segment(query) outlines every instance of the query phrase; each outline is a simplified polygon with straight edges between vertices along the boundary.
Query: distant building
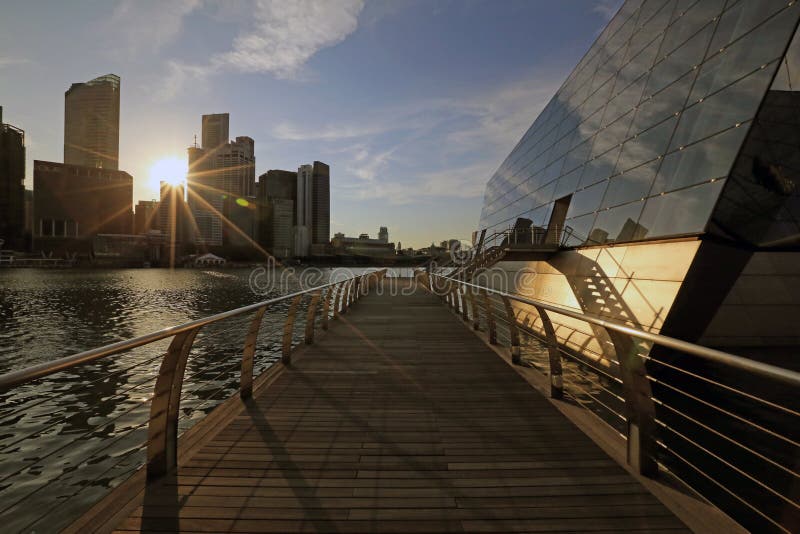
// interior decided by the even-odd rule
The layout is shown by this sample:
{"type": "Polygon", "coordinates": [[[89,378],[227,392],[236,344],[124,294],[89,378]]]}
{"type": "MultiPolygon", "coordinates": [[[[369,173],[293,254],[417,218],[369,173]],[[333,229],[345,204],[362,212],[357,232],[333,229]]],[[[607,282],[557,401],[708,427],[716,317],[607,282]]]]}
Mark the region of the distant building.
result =
{"type": "Polygon", "coordinates": [[[153,230],[159,229],[158,210],[158,201],[152,200],[140,200],[135,207],[134,222],[134,234],[145,234],[153,230]]]}
{"type": "Polygon", "coordinates": [[[0,239],[4,239],[6,248],[19,248],[24,246],[25,222],[25,190],[24,186],[25,170],[25,135],[23,130],[2,122],[2,107],[0,107],[0,239]]]}
{"type": "Polygon", "coordinates": [[[379,229],[378,235],[378,239],[385,243],[388,243],[389,239],[389,235],[388,228],[383,226],[379,229]]]}
{"type": "Polygon", "coordinates": [[[187,208],[185,202],[185,191],[183,186],[174,186],[165,182],[160,182],[160,199],[157,209],[157,217],[158,223],[157,227],[165,237],[168,243],[176,242],[181,243],[187,240],[188,220],[187,208]]]}
{"type": "Polygon", "coordinates": [[[204,150],[214,149],[221,146],[229,141],[229,113],[221,114],[210,114],[202,116],[202,130],[201,145],[204,150]]]}
{"type": "Polygon", "coordinates": [[[281,170],[271,170],[259,177],[257,202],[258,210],[258,241],[261,246],[278,258],[294,257],[294,242],[295,208],[297,200],[297,172],[281,170]]]}
{"type": "Polygon", "coordinates": [[[229,114],[203,115],[202,147],[193,146],[188,149],[189,173],[187,178],[189,193],[189,206],[197,224],[196,242],[208,245],[237,244],[247,243],[254,238],[255,213],[241,211],[241,207],[247,208],[255,193],[255,168],[254,139],[242,135],[233,141],[228,141],[229,114]],[[238,231],[232,228],[234,218],[245,226],[237,225],[238,231]]]}
{"type": "Polygon", "coordinates": [[[74,165],[117,170],[119,157],[120,89],[120,78],[113,74],[108,74],[83,83],[74,83],[65,93],[64,148],[64,163],[74,165]]]}
{"type": "Polygon", "coordinates": [[[312,244],[315,253],[321,253],[329,243],[330,237],[330,170],[328,165],[316,160],[313,164],[301,165],[297,172],[297,199],[295,205],[295,253],[299,256],[307,256],[312,254],[312,244]]]}
{"type": "Polygon", "coordinates": [[[303,257],[310,255],[311,236],[311,215],[312,211],[311,207],[313,180],[313,165],[302,165],[298,168],[297,175],[297,198],[295,204],[295,214],[294,243],[295,255],[303,257]]]}
{"type": "Polygon", "coordinates": [[[36,160],[34,166],[34,238],[80,238],[103,234],[131,234],[133,218],[132,213],[133,177],[125,171],[89,167],[36,160]]]}
{"type": "Polygon", "coordinates": [[[394,244],[388,242],[388,230],[385,240],[381,238],[375,239],[371,239],[368,234],[364,233],[360,234],[358,238],[351,237],[347,237],[342,233],[336,233],[331,241],[331,245],[335,254],[344,254],[377,257],[391,256],[395,254],[395,248],[394,244]]]}

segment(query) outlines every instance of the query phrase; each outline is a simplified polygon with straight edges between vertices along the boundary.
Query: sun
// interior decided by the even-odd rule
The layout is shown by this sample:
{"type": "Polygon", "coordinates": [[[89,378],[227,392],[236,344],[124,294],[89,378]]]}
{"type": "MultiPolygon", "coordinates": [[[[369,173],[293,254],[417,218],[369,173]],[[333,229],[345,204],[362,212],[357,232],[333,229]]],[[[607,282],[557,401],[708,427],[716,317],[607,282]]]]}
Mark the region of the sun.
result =
{"type": "Polygon", "coordinates": [[[159,159],[150,167],[149,176],[150,185],[154,190],[159,191],[161,181],[173,186],[185,185],[188,171],[187,159],[172,156],[159,159]]]}

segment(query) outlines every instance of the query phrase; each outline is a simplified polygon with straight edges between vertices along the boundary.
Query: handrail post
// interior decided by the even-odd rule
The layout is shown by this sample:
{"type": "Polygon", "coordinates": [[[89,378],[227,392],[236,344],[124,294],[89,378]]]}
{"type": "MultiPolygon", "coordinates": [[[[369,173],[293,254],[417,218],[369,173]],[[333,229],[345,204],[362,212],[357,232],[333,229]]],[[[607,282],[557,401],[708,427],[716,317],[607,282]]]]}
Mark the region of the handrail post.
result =
{"type": "Polygon", "coordinates": [[[293,336],[293,331],[296,313],[303,296],[304,295],[298,295],[293,298],[289,308],[284,326],[282,345],[282,362],[286,365],[291,364],[291,355],[293,336]]]}
{"type": "Polygon", "coordinates": [[[479,308],[476,302],[474,292],[471,288],[467,287],[466,289],[472,312],[472,326],[473,330],[479,330],[480,326],[479,308]]]}
{"type": "Polygon", "coordinates": [[[560,352],[557,339],[553,325],[546,310],[536,305],[536,309],[541,319],[545,333],[549,357],[550,379],[550,397],[556,399],[563,399],[563,375],[560,352]]]}
{"type": "Polygon", "coordinates": [[[614,346],[622,380],[627,420],[627,461],[636,472],[645,476],[654,477],[658,475],[658,465],[655,459],[656,447],[655,433],[656,429],[654,403],[652,399],[650,382],[647,377],[644,359],[638,355],[638,345],[631,336],[605,328],[614,346]]]}
{"type": "Polygon", "coordinates": [[[356,302],[359,293],[361,277],[356,277],[351,287],[351,291],[349,292],[350,302],[349,304],[352,305],[356,302]]]}
{"type": "Polygon", "coordinates": [[[305,329],[305,344],[309,345],[314,343],[314,337],[316,313],[321,294],[319,291],[313,293],[307,311],[305,329]]]}
{"type": "Polygon", "coordinates": [[[325,296],[323,302],[323,306],[321,320],[321,328],[324,330],[328,330],[329,326],[329,320],[330,306],[331,296],[335,286],[330,286],[324,290],[325,292],[325,296]]]}
{"type": "Polygon", "coordinates": [[[177,466],[178,417],[182,384],[187,360],[194,340],[201,327],[197,327],[174,336],[161,363],[151,403],[147,448],[147,478],[151,480],[165,475],[177,466]]]}
{"type": "Polygon", "coordinates": [[[462,307],[461,312],[462,320],[468,323],[469,319],[468,315],[467,296],[466,298],[467,288],[462,286],[459,291],[459,296],[461,301],[462,307]],[[463,290],[463,293],[460,291],[463,290]]]}
{"type": "Polygon", "coordinates": [[[333,319],[338,319],[340,314],[338,304],[342,286],[344,282],[340,282],[333,286],[332,291],[333,319]]]}
{"type": "Polygon", "coordinates": [[[511,358],[513,364],[521,364],[521,357],[520,338],[515,316],[514,311],[509,298],[503,294],[502,297],[505,307],[509,330],[511,358]]]}
{"type": "Polygon", "coordinates": [[[243,400],[252,397],[253,372],[254,364],[254,357],[258,334],[267,306],[262,306],[256,310],[252,320],[245,340],[242,358],[240,381],[240,396],[243,400]]]}
{"type": "Polygon", "coordinates": [[[486,319],[490,344],[497,344],[497,339],[496,326],[490,298],[488,291],[483,290],[483,296],[484,303],[486,310],[486,319]]]}
{"type": "Polygon", "coordinates": [[[343,282],[342,288],[340,292],[339,299],[339,304],[340,314],[345,314],[347,311],[347,302],[349,298],[348,295],[350,287],[352,280],[347,280],[343,282]]]}

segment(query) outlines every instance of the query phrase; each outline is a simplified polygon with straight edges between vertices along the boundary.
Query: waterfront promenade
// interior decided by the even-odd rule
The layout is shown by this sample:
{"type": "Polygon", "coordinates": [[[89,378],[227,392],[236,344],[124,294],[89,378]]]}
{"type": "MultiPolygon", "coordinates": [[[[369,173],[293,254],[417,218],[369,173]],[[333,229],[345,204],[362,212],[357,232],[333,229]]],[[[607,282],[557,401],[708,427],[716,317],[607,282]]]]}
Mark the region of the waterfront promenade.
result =
{"type": "Polygon", "coordinates": [[[410,295],[368,294],[314,341],[294,352],[291,365],[277,364],[256,381],[252,400],[231,399],[181,439],[177,474],[145,486],[143,471],[120,487],[72,526],[72,530],[248,532],[676,532],[688,529],[638,481],[573,424],[435,296],[420,288],[410,295]]]}

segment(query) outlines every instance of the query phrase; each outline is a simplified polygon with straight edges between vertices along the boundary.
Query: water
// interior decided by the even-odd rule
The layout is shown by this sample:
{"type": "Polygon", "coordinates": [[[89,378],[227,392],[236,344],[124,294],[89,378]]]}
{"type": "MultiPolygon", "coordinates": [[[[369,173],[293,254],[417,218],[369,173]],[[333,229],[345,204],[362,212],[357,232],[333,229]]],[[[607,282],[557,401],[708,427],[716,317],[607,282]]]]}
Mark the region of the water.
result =
{"type": "MultiPolygon", "coordinates": [[[[63,527],[138,468],[144,462],[150,403],[157,370],[169,339],[49,376],[0,395],[0,515],[5,531],[50,531],[63,527]]],[[[248,269],[208,270],[52,270],[4,269],[0,271],[0,374],[23,368],[291,292],[299,288],[296,278],[260,297],[250,290],[248,269]]],[[[250,317],[243,317],[204,327],[195,342],[187,366],[182,394],[180,428],[185,431],[238,388],[241,351],[250,317]]],[[[255,357],[256,375],[279,359],[287,301],[272,306],[264,316],[255,357]]],[[[321,271],[319,284],[333,276],[334,281],[352,273],[321,271]]],[[[294,340],[298,341],[304,329],[304,313],[298,313],[294,340]]]]}

